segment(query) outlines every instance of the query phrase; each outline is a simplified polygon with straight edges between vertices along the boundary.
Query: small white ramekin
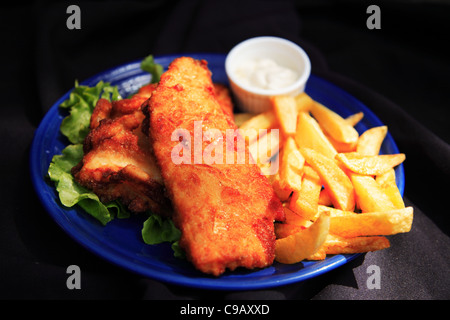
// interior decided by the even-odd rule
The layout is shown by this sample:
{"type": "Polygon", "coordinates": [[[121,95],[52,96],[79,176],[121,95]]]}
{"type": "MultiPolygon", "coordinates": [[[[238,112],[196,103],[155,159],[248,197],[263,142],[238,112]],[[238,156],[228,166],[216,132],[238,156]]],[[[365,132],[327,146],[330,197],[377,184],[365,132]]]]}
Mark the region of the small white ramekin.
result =
{"type": "Polygon", "coordinates": [[[282,38],[266,36],[248,39],[236,45],[228,54],[225,63],[225,69],[230,85],[231,90],[238,105],[237,108],[243,112],[260,113],[271,109],[271,97],[279,95],[296,95],[303,92],[311,71],[311,66],[309,58],[305,51],[298,45],[288,40],[282,38]],[[256,88],[244,83],[237,77],[235,73],[240,64],[250,59],[258,59],[261,58],[268,58],[273,60],[278,64],[284,67],[289,68],[297,72],[298,76],[297,80],[292,84],[284,88],[275,90],[256,88]]]}

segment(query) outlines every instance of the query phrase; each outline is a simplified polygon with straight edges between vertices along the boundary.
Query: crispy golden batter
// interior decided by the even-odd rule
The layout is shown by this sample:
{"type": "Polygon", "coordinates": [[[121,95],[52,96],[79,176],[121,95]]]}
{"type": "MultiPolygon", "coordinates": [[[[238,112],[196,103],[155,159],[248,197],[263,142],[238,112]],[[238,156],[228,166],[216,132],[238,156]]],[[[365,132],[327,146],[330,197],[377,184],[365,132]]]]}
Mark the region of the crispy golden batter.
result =
{"type": "MultiPolygon", "coordinates": [[[[162,75],[159,85],[144,105],[143,110],[147,117],[144,123],[149,132],[149,138],[170,199],[174,208],[174,222],[182,232],[180,244],[185,250],[188,258],[200,271],[218,276],[228,269],[233,270],[238,267],[253,268],[265,267],[273,263],[275,246],[274,220],[284,220],[284,211],[268,180],[255,164],[226,164],[225,155],[222,163],[176,164],[171,159],[172,150],[181,142],[177,140],[172,141],[172,133],[179,128],[186,129],[194,138],[194,121],[202,121],[203,129],[210,128],[218,129],[225,136],[225,129],[237,129],[232,117],[219,103],[211,79],[211,75],[206,62],[184,57],[174,60],[167,71],[162,75]]],[[[202,151],[210,144],[203,141],[202,151]]],[[[235,147],[231,145],[231,151],[237,153],[235,147]]]]}
{"type": "Polygon", "coordinates": [[[147,138],[141,133],[141,126],[144,116],[141,110],[142,103],[150,97],[156,85],[152,84],[141,88],[137,94],[130,99],[126,99],[110,102],[105,99],[99,99],[91,118],[91,130],[84,142],[84,156],[82,160],[72,171],[76,181],[81,185],[91,190],[98,195],[102,202],[107,202],[118,199],[133,212],[143,212],[149,210],[156,213],[167,214],[171,212],[170,203],[164,193],[164,187],[160,172],[156,165],[147,138]]]}
{"type": "MultiPolygon", "coordinates": [[[[125,99],[111,102],[105,99],[99,99],[91,117],[90,126],[91,130],[84,143],[84,156],[82,160],[72,171],[77,182],[97,194],[104,203],[118,199],[133,212],[144,212],[148,210],[163,215],[170,215],[172,211],[169,199],[165,196],[163,183],[159,169],[156,165],[147,137],[143,136],[141,127],[144,116],[141,110],[141,105],[149,98],[156,87],[156,83],[143,86],[131,99],[125,99]]],[[[220,99],[221,105],[226,112],[232,115],[233,105],[228,90],[224,85],[214,84],[215,92],[220,99]]]]}
{"type": "Polygon", "coordinates": [[[225,85],[216,83],[213,84],[214,87],[215,95],[217,101],[221,107],[224,112],[228,115],[234,118],[233,112],[234,106],[233,108],[233,103],[228,89],[225,85]]]}

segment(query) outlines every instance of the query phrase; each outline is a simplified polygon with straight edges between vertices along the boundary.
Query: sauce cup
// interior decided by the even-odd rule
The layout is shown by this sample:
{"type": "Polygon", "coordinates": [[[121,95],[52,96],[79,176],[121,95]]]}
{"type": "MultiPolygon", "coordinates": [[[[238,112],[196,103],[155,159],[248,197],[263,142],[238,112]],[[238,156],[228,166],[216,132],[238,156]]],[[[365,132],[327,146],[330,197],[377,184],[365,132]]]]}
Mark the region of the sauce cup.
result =
{"type": "Polygon", "coordinates": [[[303,92],[311,71],[311,64],[308,56],[302,48],[296,44],[288,40],[276,37],[265,36],[261,37],[251,38],[242,42],[237,45],[228,53],[225,63],[225,69],[230,85],[231,90],[236,101],[238,109],[243,112],[256,113],[260,113],[272,109],[271,98],[278,95],[297,95],[303,92]],[[263,87],[257,85],[262,81],[254,81],[243,78],[239,68],[245,68],[253,64],[262,59],[274,62],[279,66],[287,69],[296,73],[295,78],[285,86],[277,88],[263,87]]]}

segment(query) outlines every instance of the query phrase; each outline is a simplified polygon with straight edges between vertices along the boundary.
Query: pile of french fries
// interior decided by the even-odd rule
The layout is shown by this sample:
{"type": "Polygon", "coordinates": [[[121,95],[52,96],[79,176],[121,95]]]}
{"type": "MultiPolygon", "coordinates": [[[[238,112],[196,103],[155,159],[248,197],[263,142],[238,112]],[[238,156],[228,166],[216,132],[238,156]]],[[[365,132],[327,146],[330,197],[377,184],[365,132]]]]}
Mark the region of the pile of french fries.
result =
{"type": "Polygon", "coordinates": [[[390,243],[386,236],[410,231],[413,219],[413,208],[405,205],[396,183],[395,168],[405,160],[405,154],[380,154],[381,145],[387,134],[387,126],[382,126],[370,128],[360,135],[354,127],[365,115],[360,112],[345,118],[311,98],[305,92],[297,96],[279,96],[272,98],[272,109],[256,115],[248,114],[235,114],[235,120],[241,132],[248,140],[250,152],[264,174],[269,178],[276,193],[282,202],[286,213],[286,220],[282,223],[275,223],[276,241],[276,258],[278,262],[289,264],[307,260],[323,260],[328,255],[361,253],[388,248],[390,243]],[[270,172],[274,160],[266,155],[273,155],[275,151],[279,165],[276,172],[270,172]],[[278,139],[269,138],[276,132],[280,135],[278,139]],[[264,134],[255,134],[255,132],[267,132],[264,134]]]}

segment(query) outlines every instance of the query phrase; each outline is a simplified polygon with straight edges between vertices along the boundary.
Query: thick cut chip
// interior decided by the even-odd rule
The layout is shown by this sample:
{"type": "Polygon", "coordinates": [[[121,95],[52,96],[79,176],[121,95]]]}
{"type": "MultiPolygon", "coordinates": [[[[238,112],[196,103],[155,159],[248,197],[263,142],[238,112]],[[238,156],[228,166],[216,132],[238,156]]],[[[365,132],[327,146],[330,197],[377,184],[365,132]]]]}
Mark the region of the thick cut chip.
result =
{"type": "Polygon", "coordinates": [[[284,222],[275,224],[275,232],[277,239],[283,238],[303,230],[311,226],[312,222],[298,215],[287,207],[284,207],[285,216],[286,218],[284,222]]]}
{"type": "Polygon", "coordinates": [[[343,237],[348,238],[363,236],[390,235],[401,233],[409,232],[411,228],[413,219],[413,207],[406,207],[406,208],[380,212],[372,212],[349,215],[335,216],[330,216],[330,233],[343,237]]]}
{"type": "Polygon", "coordinates": [[[271,101],[277,118],[279,122],[284,135],[288,136],[290,135],[294,135],[296,131],[298,111],[297,104],[294,97],[285,95],[280,95],[272,98],[271,101]]]}
{"type": "Polygon", "coordinates": [[[294,224],[282,223],[275,223],[274,227],[275,233],[277,239],[285,238],[291,235],[299,232],[305,229],[305,227],[298,225],[294,224]]]}
{"type": "Polygon", "coordinates": [[[336,140],[326,132],[324,132],[325,135],[330,142],[333,146],[337,152],[341,153],[346,152],[355,152],[356,150],[357,145],[357,141],[348,143],[342,142],[336,140]]]}
{"type": "Polygon", "coordinates": [[[297,105],[297,110],[300,112],[309,112],[315,102],[314,101],[309,95],[304,92],[303,92],[294,97],[297,105]]]}
{"type": "Polygon", "coordinates": [[[280,177],[282,185],[287,186],[285,187],[292,191],[297,191],[301,189],[302,176],[302,172],[295,169],[294,167],[290,166],[286,166],[286,163],[282,163],[282,165],[280,168],[280,177]]]}
{"type": "Polygon", "coordinates": [[[284,159],[280,160],[288,165],[298,172],[301,172],[303,167],[304,163],[305,160],[297,146],[295,141],[292,137],[288,137],[283,145],[283,149],[281,153],[282,153],[284,159]]]}
{"type": "Polygon", "coordinates": [[[332,207],[323,205],[319,205],[318,208],[317,214],[319,215],[323,213],[323,212],[327,212],[329,213],[331,217],[338,216],[340,216],[353,215],[358,214],[353,211],[350,211],[342,210],[332,207]]]}
{"type": "Polygon", "coordinates": [[[236,126],[239,128],[245,123],[255,116],[255,114],[249,113],[234,113],[233,115],[236,126]]]}
{"type": "Polygon", "coordinates": [[[387,126],[380,126],[371,128],[362,133],[359,138],[357,143],[356,150],[359,154],[366,155],[378,155],[383,141],[388,131],[387,126]]]}
{"type": "Polygon", "coordinates": [[[402,163],[405,159],[405,154],[401,153],[397,154],[371,155],[370,156],[362,155],[357,152],[351,152],[349,153],[340,153],[336,155],[336,159],[342,163],[346,168],[353,172],[363,175],[379,175],[384,173],[402,163]]]}
{"type": "Polygon", "coordinates": [[[273,110],[271,110],[266,112],[255,115],[243,123],[239,126],[239,130],[242,136],[247,138],[246,139],[249,144],[254,142],[258,137],[260,132],[264,132],[264,130],[269,130],[273,128],[277,128],[279,126],[278,121],[275,114],[273,110]]]}
{"type": "Polygon", "coordinates": [[[355,191],[356,197],[356,201],[358,205],[362,212],[372,212],[392,210],[396,208],[387,195],[381,188],[372,176],[361,175],[352,173],[350,173],[351,180],[353,184],[355,191]]]}
{"type": "Polygon", "coordinates": [[[405,207],[403,199],[401,194],[396,183],[395,173],[395,169],[391,169],[383,174],[376,176],[375,180],[380,186],[382,190],[386,193],[388,197],[397,209],[403,208],[405,207]]]}
{"type": "Polygon", "coordinates": [[[292,192],[292,190],[286,185],[281,181],[280,174],[278,171],[276,174],[271,177],[271,182],[273,189],[275,192],[278,198],[282,201],[284,201],[288,200],[292,192]]]}
{"type": "Polygon", "coordinates": [[[290,198],[289,208],[296,213],[306,219],[312,219],[316,216],[317,212],[319,199],[322,186],[321,180],[318,174],[309,166],[304,166],[304,172],[300,190],[295,190],[292,195],[291,200],[290,198]]]}
{"type": "Polygon", "coordinates": [[[274,127],[278,125],[278,121],[275,114],[273,110],[270,110],[265,112],[255,115],[243,123],[241,124],[240,128],[245,129],[269,129],[274,127]]]}
{"type": "Polygon", "coordinates": [[[327,238],[321,249],[325,251],[326,254],[351,254],[375,251],[391,247],[390,246],[390,242],[386,237],[382,236],[355,237],[351,238],[346,238],[342,237],[332,234],[328,234],[327,238]]]}
{"type": "Polygon", "coordinates": [[[320,193],[319,200],[319,205],[330,206],[332,206],[332,202],[327,190],[323,188],[320,193]]]}
{"type": "Polygon", "coordinates": [[[323,184],[329,195],[334,206],[339,209],[353,211],[355,207],[355,194],[353,185],[346,173],[338,166],[335,160],[326,157],[312,149],[302,148],[300,150],[306,161],[319,175],[323,184]]]}
{"type": "Polygon", "coordinates": [[[281,154],[280,175],[281,182],[292,190],[300,190],[304,163],[305,161],[302,155],[298,149],[294,140],[292,137],[288,137],[286,140],[280,153],[281,154]]]}
{"type": "MultiPolygon", "coordinates": [[[[252,158],[257,164],[262,165],[270,162],[272,158],[279,153],[280,145],[280,141],[278,128],[270,131],[266,134],[260,137],[249,145],[248,149],[253,158],[252,158]]],[[[278,161],[278,158],[274,160],[278,161]]]]}
{"type": "Polygon", "coordinates": [[[291,264],[299,262],[315,254],[323,244],[327,237],[330,225],[330,216],[326,213],[324,213],[308,228],[281,239],[276,239],[275,255],[275,259],[279,262],[287,264],[291,264]]]}
{"type": "Polygon", "coordinates": [[[325,250],[323,249],[323,245],[321,248],[312,255],[306,258],[305,260],[313,260],[317,261],[319,260],[323,260],[325,259],[327,254],[325,250]]]}
{"type": "Polygon", "coordinates": [[[336,156],[337,152],[333,146],[326,137],[316,120],[309,115],[308,113],[304,112],[300,112],[298,118],[297,130],[295,136],[295,140],[299,148],[309,148],[314,150],[322,154],[327,157],[332,159],[336,156]]]}
{"type": "Polygon", "coordinates": [[[349,143],[356,143],[358,139],[359,135],[355,128],[351,125],[343,118],[332,110],[317,102],[316,102],[310,110],[315,119],[316,119],[324,131],[325,131],[334,139],[340,142],[349,143]]]}
{"type": "Polygon", "coordinates": [[[289,208],[285,206],[284,208],[285,216],[286,217],[284,223],[289,224],[301,226],[305,228],[309,227],[312,223],[311,220],[305,218],[299,215],[293,211],[289,208]]]}
{"type": "Polygon", "coordinates": [[[349,116],[346,118],[345,119],[346,122],[351,125],[354,126],[360,122],[364,116],[364,114],[363,112],[360,112],[353,114],[349,116]]]}

